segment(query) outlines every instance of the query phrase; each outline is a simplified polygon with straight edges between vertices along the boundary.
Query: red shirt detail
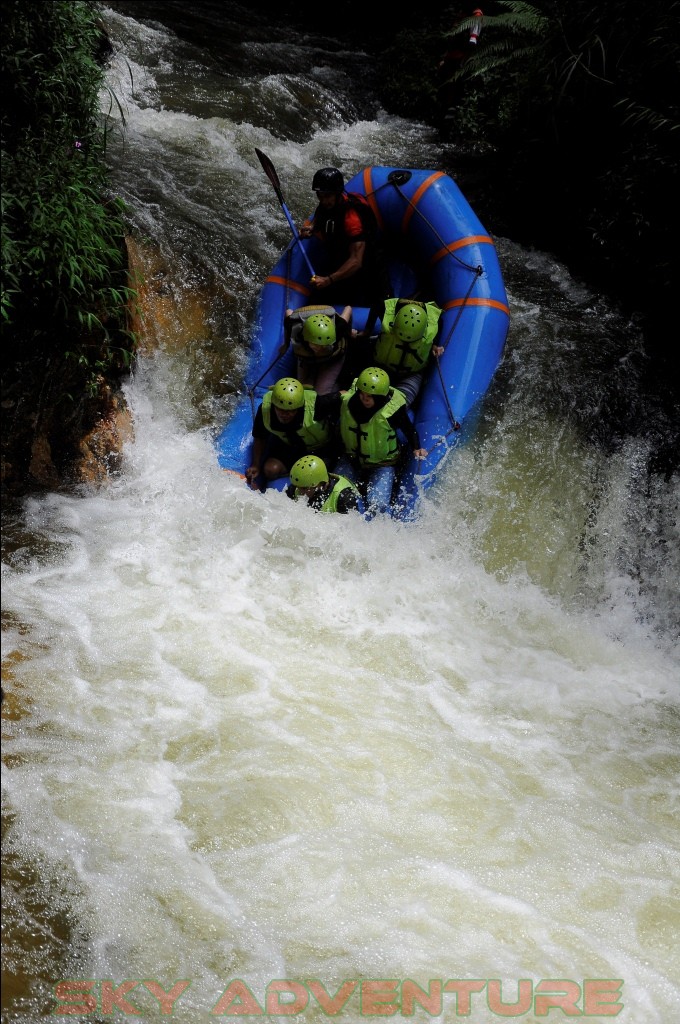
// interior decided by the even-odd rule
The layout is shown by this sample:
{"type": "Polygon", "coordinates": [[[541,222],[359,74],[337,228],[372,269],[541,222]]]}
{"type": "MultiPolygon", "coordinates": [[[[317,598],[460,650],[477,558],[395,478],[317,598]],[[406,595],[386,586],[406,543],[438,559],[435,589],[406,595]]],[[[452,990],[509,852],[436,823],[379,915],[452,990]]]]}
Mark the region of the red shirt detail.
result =
{"type": "Polygon", "coordinates": [[[345,211],[344,222],[344,230],[348,238],[353,241],[359,236],[364,234],[363,224],[361,218],[354,208],[350,207],[345,211]]]}

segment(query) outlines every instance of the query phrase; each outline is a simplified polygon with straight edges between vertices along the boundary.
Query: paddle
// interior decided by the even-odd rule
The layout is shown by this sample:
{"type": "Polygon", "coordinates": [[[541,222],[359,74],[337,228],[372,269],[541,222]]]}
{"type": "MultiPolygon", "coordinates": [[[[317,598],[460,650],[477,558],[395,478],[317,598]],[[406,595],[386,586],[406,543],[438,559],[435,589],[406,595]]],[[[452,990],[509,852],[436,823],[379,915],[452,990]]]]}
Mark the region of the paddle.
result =
{"type": "Polygon", "coordinates": [[[255,147],[255,151],[264,170],[273,186],[281,206],[290,226],[294,239],[299,244],[300,249],[309,269],[311,276],[315,277],[315,272],[303,246],[298,232],[292,217],[285,203],[277,173],[270,159],[259,149],[255,147]]]}

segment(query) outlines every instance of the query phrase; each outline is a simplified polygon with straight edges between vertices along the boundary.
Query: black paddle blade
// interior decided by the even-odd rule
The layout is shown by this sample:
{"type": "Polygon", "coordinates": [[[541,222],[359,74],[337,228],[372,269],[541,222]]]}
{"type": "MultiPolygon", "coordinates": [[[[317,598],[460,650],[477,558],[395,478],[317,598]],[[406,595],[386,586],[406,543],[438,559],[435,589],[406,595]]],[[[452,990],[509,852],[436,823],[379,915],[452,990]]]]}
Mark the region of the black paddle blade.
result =
{"type": "Polygon", "coordinates": [[[254,149],[263,169],[274,187],[275,190],[281,204],[284,202],[278,176],[273,164],[267,155],[257,148],[254,149]]]}
{"type": "Polygon", "coordinates": [[[263,168],[274,188],[279,201],[290,227],[292,233],[295,240],[300,247],[302,254],[312,277],[315,277],[315,272],[307,254],[301,242],[299,234],[292,217],[285,203],[277,173],[270,159],[260,150],[255,147],[255,151],[263,168]]]}

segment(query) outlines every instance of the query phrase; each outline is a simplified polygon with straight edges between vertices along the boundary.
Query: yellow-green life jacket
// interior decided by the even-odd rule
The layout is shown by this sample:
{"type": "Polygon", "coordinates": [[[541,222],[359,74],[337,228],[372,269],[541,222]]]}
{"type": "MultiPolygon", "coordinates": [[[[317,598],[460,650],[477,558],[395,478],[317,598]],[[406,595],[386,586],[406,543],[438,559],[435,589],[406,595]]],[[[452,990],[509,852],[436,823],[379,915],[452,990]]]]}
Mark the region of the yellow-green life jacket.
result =
{"type": "MultiPolygon", "coordinates": [[[[338,500],[341,493],[350,488],[360,499],[360,493],[355,485],[347,478],[337,474],[329,473],[329,479],[334,484],[323,504],[317,511],[325,513],[333,513],[337,511],[338,500]]],[[[297,487],[295,490],[295,500],[303,496],[297,487]]]]}
{"type": "Polygon", "coordinates": [[[375,354],[375,363],[386,370],[392,379],[397,380],[412,373],[418,372],[426,366],[438,328],[439,320],[443,310],[433,302],[421,303],[414,302],[413,304],[423,306],[427,317],[427,324],[424,336],[416,342],[404,342],[391,332],[397,310],[397,306],[402,300],[393,298],[385,300],[385,309],[382,321],[382,331],[376,343],[375,354]]]}
{"type": "Polygon", "coordinates": [[[363,423],[358,423],[354,418],[349,407],[349,401],[356,392],[357,379],[355,379],[350,390],[342,397],[340,420],[340,432],[345,451],[350,455],[358,458],[362,467],[390,465],[397,461],[399,453],[397,435],[388,420],[399,408],[406,405],[404,395],[396,389],[391,389],[388,402],[375,412],[371,418],[363,423]]]}
{"type": "Polygon", "coordinates": [[[262,410],[263,422],[266,429],[288,444],[292,444],[295,436],[300,439],[310,452],[319,448],[328,442],[331,436],[331,427],[326,420],[320,421],[314,420],[314,410],[317,397],[317,393],[310,389],[305,389],[304,398],[304,411],[302,423],[295,431],[285,431],[276,425],[272,412],[272,392],[265,393],[262,400],[262,410]]]}

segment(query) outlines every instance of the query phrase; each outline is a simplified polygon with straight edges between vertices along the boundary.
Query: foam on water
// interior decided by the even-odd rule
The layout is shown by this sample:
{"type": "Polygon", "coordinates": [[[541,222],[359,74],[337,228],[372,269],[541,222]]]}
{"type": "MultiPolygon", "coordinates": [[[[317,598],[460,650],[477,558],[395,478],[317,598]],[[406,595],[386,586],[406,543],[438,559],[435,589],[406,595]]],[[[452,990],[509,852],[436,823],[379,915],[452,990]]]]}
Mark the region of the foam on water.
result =
{"type": "MultiPolygon", "coordinates": [[[[192,980],[172,1014],[177,1021],[204,1022],[230,979],[242,978],[261,1002],[272,979],[317,979],[333,994],[345,979],[503,979],[511,1001],[520,979],[621,979],[626,1024],[667,1024],[680,1016],[678,783],[677,510],[677,480],[654,475],[640,488],[646,438],[630,438],[612,454],[590,438],[611,374],[631,372],[618,338],[628,336],[598,301],[550,258],[499,240],[513,308],[510,344],[475,434],[450,460],[414,524],[315,514],[277,492],[255,493],[219,469],[211,441],[213,394],[199,394],[206,338],[141,358],[126,392],[136,425],[121,475],[101,491],[29,500],[3,566],[5,702],[3,711],[7,969],[37,981],[28,997],[22,984],[11,1024],[31,1024],[53,1009],[52,987],[60,978],[192,980]]],[[[229,308],[215,330],[229,398],[243,383],[241,350],[258,280],[286,239],[286,225],[253,151],[261,146],[278,167],[295,217],[308,213],[310,169],[328,163],[427,166],[436,162],[429,129],[394,117],[345,118],[314,44],[317,103],[305,106],[309,83],[284,74],[200,76],[186,103],[179,94],[199,57],[162,28],[106,11],[132,72],[114,64],[127,123],[111,159],[137,231],[154,238],[188,294],[208,281],[222,281],[229,308]],[[245,81],[253,95],[241,108],[245,81]]],[[[130,999],[156,1020],[159,1004],[136,989],[130,999]]],[[[479,994],[469,1020],[498,1021],[479,994]]],[[[356,993],[338,1020],[363,1020],[356,993]]],[[[300,1020],[328,1020],[313,999],[300,1020]]]]}
{"type": "Polygon", "coordinates": [[[436,494],[417,524],[318,516],[278,492],[254,493],[218,469],[207,432],[187,432],[169,407],[157,355],[129,386],[137,432],[122,476],[103,492],[75,497],[57,495],[29,504],[28,526],[48,541],[49,553],[4,569],[5,607],[16,624],[5,632],[6,651],[22,653],[14,663],[13,686],[25,713],[10,729],[11,762],[3,774],[6,803],[15,817],[8,844],[60,882],[84,935],[74,950],[61,950],[63,977],[193,979],[175,1010],[178,1020],[200,1020],[231,978],[242,978],[261,995],[269,979],[318,977],[331,992],[346,978],[610,978],[623,978],[628,1019],[665,1022],[678,1000],[673,883],[679,864],[672,786],[677,768],[677,664],[641,630],[621,638],[618,607],[591,617],[563,604],[521,573],[504,578],[490,573],[459,540],[455,519],[442,515],[436,494]]]}

